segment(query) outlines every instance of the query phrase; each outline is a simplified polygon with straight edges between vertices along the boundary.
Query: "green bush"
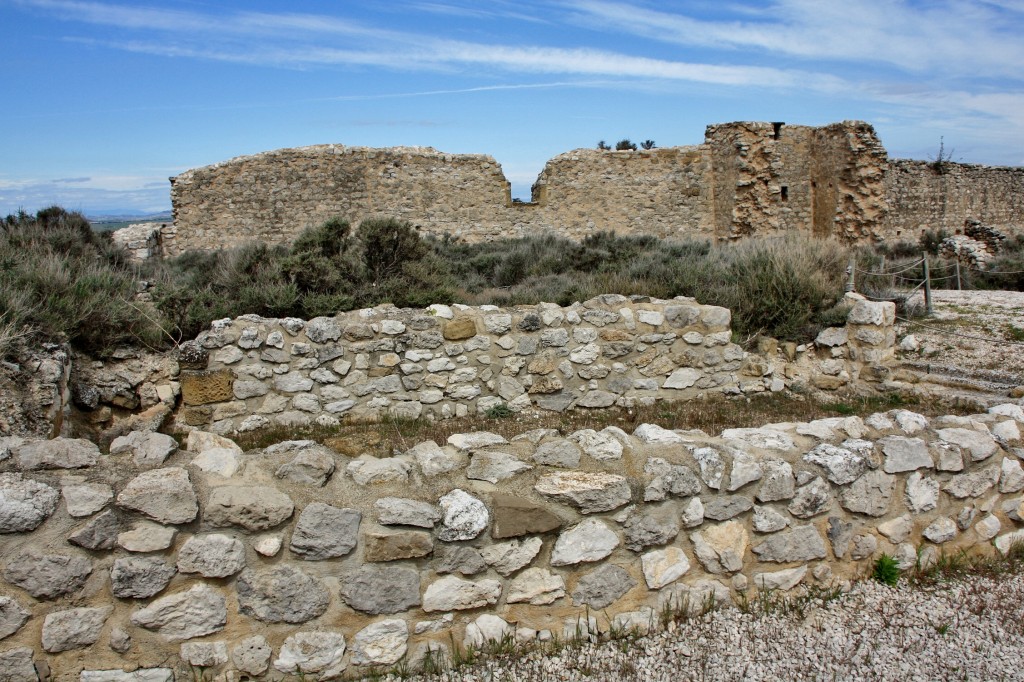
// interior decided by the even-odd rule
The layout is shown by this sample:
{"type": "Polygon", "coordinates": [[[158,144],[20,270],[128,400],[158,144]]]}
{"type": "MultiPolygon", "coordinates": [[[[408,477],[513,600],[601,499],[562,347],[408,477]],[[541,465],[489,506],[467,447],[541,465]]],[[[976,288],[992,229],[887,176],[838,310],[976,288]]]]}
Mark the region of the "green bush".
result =
{"type": "Polygon", "coordinates": [[[14,351],[14,341],[31,339],[68,342],[77,348],[101,355],[118,346],[128,344],[156,346],[166,342],[161,328],[164,323],[158,312],[135,300],[138,275],[128,263],[127,256],[110,242],[107,236],[94,233],[83,215],[57,207],[49,207],[32,216],[23,212],[7,216],[0,224],[0,345],[4,354],[14,351]]]}
{"type": "Polygon", "coordinates": [[[875,562],[872,575],[873,579],[883,584],[890,586],[894,586],[898,583],[900,575],[900,571],[897,560],[890,555],[882,553],[875,562]]]}

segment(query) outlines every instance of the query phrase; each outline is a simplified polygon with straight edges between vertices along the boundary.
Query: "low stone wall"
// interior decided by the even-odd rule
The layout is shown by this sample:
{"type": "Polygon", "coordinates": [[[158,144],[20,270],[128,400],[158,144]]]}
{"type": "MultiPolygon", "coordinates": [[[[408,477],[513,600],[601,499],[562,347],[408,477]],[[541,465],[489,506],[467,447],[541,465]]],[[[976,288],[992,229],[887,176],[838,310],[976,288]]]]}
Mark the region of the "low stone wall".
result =
{"type": "Polygon", "coordinates": [[[682,298],[671,300],[606,295],[564,308],[547,303],[510,308],[433,305],[422,311],[381,306],[307,321],[247,316],[216,322],[180,354],[182,403],[176,417],[182,428],[201,428],[224,434],[275,426],[336,425],[341,419],[378,420],[384,416],[439,419],[482,413],[501,405],[513,411],[536,408],[556,411],[650,404],[657,400],[687,400],[713,393],[740,394],[782,390],[796,380],[831,390],[862,378],[883,379],[877,371],[863,372],[864,367],[882,367],[893,357],[893,305],[856,300],[847,327],[826,330],[815,344],[788,348],[768,347],[763,355],[749,354],[732,342],[730,310],[682,298]]]}
{"type": "Polygon", "coordinates": [[[656,626],[662,613],[732,602],[761,588],[787,590],[810,585],[841,585],[866,574],[882,552],[894,556],[902,568],[933,561],[940,551],[1006,549],[1024,536],[1020,513],[1024,480],[1021,405],[1007,404],[970,417],[927,418],[907,411],[703,433],[644,424],[630,434],[617,429],[525,432],[509,441],[485,431],[452,435],[446,443],[422,442],[391,458],[346,457],[316,442],[290,441],[244,453],[230,440],[196,430],[180,445],[164,434],[137,431],[113,442],[109,454],[82,440],[0,440],[0,680],[156,681],[192,679],[197,672],[224,680],[288,674],[319,680],[449,653],[451,646],[478,646],[486,640],[512,637],[524,643],[656,626]]]}

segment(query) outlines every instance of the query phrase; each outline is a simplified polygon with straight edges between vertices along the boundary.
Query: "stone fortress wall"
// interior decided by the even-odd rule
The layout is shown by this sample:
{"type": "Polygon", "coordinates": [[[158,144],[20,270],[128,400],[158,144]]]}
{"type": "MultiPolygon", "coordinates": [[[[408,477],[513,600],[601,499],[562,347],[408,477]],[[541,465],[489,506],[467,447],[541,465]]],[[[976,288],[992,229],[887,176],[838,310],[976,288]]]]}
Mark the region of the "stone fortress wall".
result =
{"type": "Polygon", "coordinates": [[[703,145],[631,151],[574,150],[551,159],[537,178],[530,202],[514,202],[500,165],[490,156],[445,154],[429,148],[369,148],[326,145],[272,151],[191,170],[171,179],[175,229],[163,231],[165,253],[234,246],[253,240],[286,244],[304,229],[340,215],[355,223],[372,215],[405,219],[427,234],[449,234],[470,241],[553,232],[578,240],[598,231],[676,237],[730,238],[795,230],[847,240],[916,239],[923,229],[959,230],[969,217],[1004,230],[1017,231],[1024,225],[1024,169],[890,160],[870,124],[849,121],[821,127],[743,122],[708,126],[703,145]]]}

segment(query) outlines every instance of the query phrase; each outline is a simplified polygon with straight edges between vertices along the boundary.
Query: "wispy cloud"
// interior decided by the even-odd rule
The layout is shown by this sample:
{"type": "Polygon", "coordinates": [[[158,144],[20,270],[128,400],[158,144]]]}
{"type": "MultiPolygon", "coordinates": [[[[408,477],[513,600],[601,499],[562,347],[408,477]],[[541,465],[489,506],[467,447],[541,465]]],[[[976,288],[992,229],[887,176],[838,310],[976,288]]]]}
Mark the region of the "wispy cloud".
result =
{"type": "Polygon", "coordinates": [[[329,16],[288,13],[277,14],[245,12],[220,15],[69,0],[22,0],[22,4],[44,11],[59,12],[59,18],[124,29],[145,30],[174,34],[175,40],[155,40],[148,36],[139,38],[78,38],[120,50],[171,57],[203,59],[245,64],[302,68],[330,66],[379,67],[407,71],[467,69],[496,69],[507,72],[557,74],[619,78],[650,78],[732,86],[802,87],[830,89],[842,88],[842,81],[826,74],[753,65],[727,65],[646,57],[593,47],[567,48],[538,45],[503,45],[441,38],[431,35],[387,30],[329,16]],[[322,40],[325,36],[350,38],[344,49],[322,40]],[[212,43],[205,34],[215,33],[219,39],[212,43]]]}
{"type": "Polygon", "coordinates": [[[1024,46],[1018,26],[1006,21],[1005,11],[1022,12],[1024,2],[982,2],[963,0],[945,0],[912,4],[903,0],[847,0],[841,3],[816,0],[775,0],[753,13],[748,9],[735,20],[704,20],[682,13],[649,9],[637,3],[602,0],[571,0],[575,20],[592,27],[625,32],[679,45],[756,51],[810,60],[889,64],[914,73],[937,69],[953,74],[986,77],[998,75],[1019,78],[1024,46]]]}

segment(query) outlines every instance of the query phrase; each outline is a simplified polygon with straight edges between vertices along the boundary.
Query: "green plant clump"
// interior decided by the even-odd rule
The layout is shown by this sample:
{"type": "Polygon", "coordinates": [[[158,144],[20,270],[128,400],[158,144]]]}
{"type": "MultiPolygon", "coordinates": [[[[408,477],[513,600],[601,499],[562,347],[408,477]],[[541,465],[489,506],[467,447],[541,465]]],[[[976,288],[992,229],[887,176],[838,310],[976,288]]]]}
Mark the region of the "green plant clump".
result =
{"type": "Polygon", "coordinates": [[[883,584],[890,586],[894,586],[898,583],[900,576],[900,571],[898,563],[894,557],[883,553],[875,562],[872,575],[873,579],[883,584]]]}

